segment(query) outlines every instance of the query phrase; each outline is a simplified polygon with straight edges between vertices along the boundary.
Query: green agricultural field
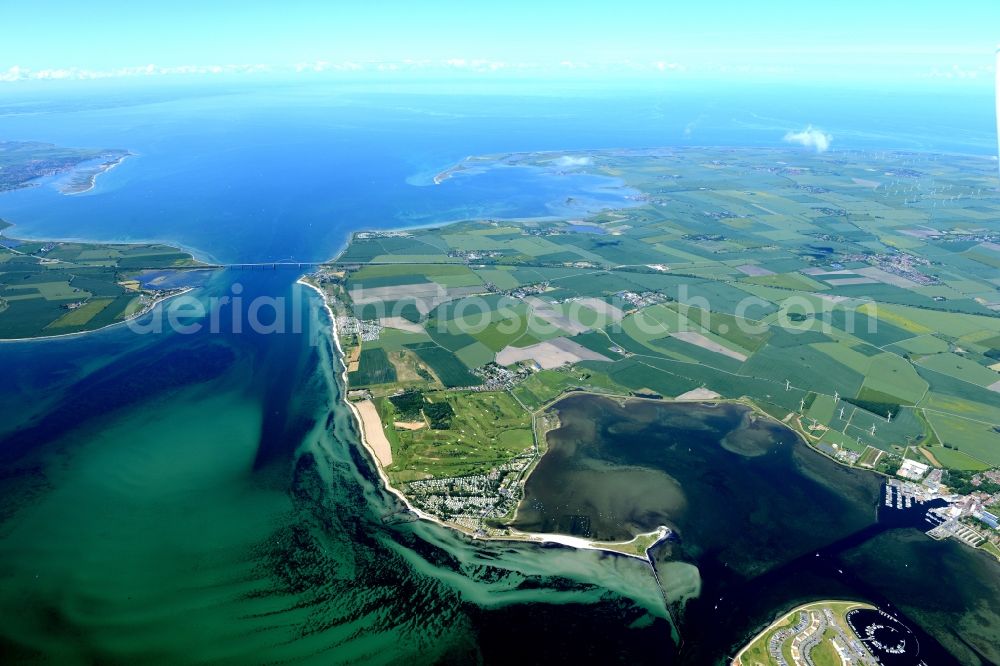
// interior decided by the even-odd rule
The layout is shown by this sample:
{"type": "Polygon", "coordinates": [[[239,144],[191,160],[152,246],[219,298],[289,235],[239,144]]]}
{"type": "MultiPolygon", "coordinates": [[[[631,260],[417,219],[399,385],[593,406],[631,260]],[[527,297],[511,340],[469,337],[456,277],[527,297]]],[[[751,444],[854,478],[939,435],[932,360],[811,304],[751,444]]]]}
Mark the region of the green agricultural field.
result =
{"type": "Polygon", "coordinates": [[[946,449],[962,453],[988,466],[1000,466],[1000,433],[996,429],[996,423],[986,423],[942,413],[933,412],[926,415],[946,449]]]}
{"type": "Polygon", "coordinates": [[[459,349],[455,353],[456,357],[469,368],[473,369],[485,365],[494,361],[496,356],[495,351],[480,342],[475,342],[467,346],[459,349]]]}
{"type": "Polygon", "coordinates": [[[607,370],[612,381],[626,387],[634,392],[641,393],[651,392],[667,397],[675,397],[690,390],[704,386],[707,382],[701,377],[692,377],[687,374],[681,374],[693,367],[683,367],[679,364],[675,364],[671,371],[662,366],[656,366],[651,358],[640,361],[630,359],[626,361],[617,362],[607,370]]]}
{"type": "Polygon", "coordinates": [[[451,351],[432,342],[415,345],[410,345],[406,347],[416,353],[419,357],[434,373],[445,387],[454,388],[480,385],[482,382],[480,378],[470,373],[468,367],[451,351]]]}
{"type": "Polygon", "coordinates": [[[949,348],[948,342],[930,334],[905,339],[889,347],[899,353],[907,353],[915,355],[921,355],[943,353],[947,352],[949,348]]]}
{"type": "MultiPolygon", "coordinates": [[[[981,420],[989,423],[1000,424],[1000,401],[993,400],[988,402],[976,402],[953,395],[948,395],[936,392],[930,392],[920,404],[928,413],[941,412],[964,418],[981,420]]],[[[983,391],[981,397],[988,399],[991,393],[983,391]]]]}
{"type": "Polygon", "coordinates": [[[186,268],[200,265],[188,254],[167,246],[146,244],[142,245],[31,242],[27,244],[0,236],[0,242],[11,247],[0,246],[0,339],[32,338],[89,331],[122,321],[138,312],[158,294],[153,288],[136,291],[138,283],[134,282],[139,268],[186,268]]]}
{"type": "Polygon", "coordinates": [[[722,312],[710,312],[705,318],[696,308],[690,308],[687,313],[688,318],[701,324],[703,323],[710,332],[732,343],[738,349],[751,353],[762,347],[767,341],[770,335],[770,329],[759,322],[745,317],[738,317],[722,312]]]}
{"type": "Polygon", "coordinates": [[[552,401],[567,390],[580,390],[621,395],[628,393],[628,389],[612,380],[605,372],[580,365],[538,372],[532,375],[511,392],[523,405],[532,410],[538,410],[544,405],[552,401]]]}
{"type": "Polygon", "coordinates": [[[1000,374],[963,356],[953,353],[940,353],[924,356],[917,362],[921,366],[948,375],[960,380],[983,386],[987,386],[1000,381],[1000,374]]]}
{"type": "Polygon", "coordinates": [[[409,345],[417,345],[431,341],[430,336],[425,333],[414,332],[391,328],[383,328],[380,334],[378,344],[388,351],[398,351],[409,345]]]}
{"type": "Polygon", "coordinates": [[[783,288],[783,289],[813,291],[822,291],[830,288],[819,282],[799,273],[787,273],[745,278],[741,281],[751,284],[783,288]]]}
{"type": "Polygon", "coordinates": [[[396,372],[384,349],[380,347],[363,346],[359,361],[358,371],[349,373],[349,382],[356,386],[365,386],[390,383],[396,380],[396,372]]]}
{"type": "Polygon", "coordinates": [[[610,339],[605,331],[600,330],[598,331],[590,331],[573,336],[572,340],[584,347],[613,359],[616,353],[613,349],[615,346],[614,342],[610,339]]]}
{"type": "MultiPolygon", "coordinates": [[[[990,428],[1000,421],[1000,374],[990,366],[1000,361],[1000,312],[989,307],[1000,300],[994,247],[968,235],[969,223],[988,228],[1000,215],[992,165],[976,157],[887,154],[876,162],[772,149],[721,150],[685,148],[654,156],[630,151],[585,151],[588,172],[613,176],[644,196],[582,220],[587,228],[556,219],[509,222],[469,220],[436,228],[360,233],[329,268],[343,273],[342,286],[440,285],[424,303],[410,302],[408,333],[383,333],[385,348],[410,352],[446,386],[457,390],[483,381],[471,373],[506,347],[523,347],[562,335],[612,361],[582,361],[517,379],[508,389],[531,410],[572,389],[676,395],[701,387],[727,398],[746,398],[779,419],[797,415],[818,426],[822,441],[851,449],[871,448],[898,454],[914,444],[945,451],[944,459],[964,467],[1000,460],[1000,434],[990,428]],[[908,194],[878,188],[895,159],[907,161],[908,194]],[[930,191],[943,186],[956,190],[945,215],[930,191]],[[466,309],[475,300],[483,312],[466,309]]],[[[502,162],[551,172],[557,168],[550,154],[503,155],[502,162]]],[[[420,384],[412,378],[384,385],[380,392],[420,384]]],[[[487,169],[489,157],[469,163],[487,169]]],[[[364,305],[366,312],[394,302],[364,305]]]]}
{"type": "Polygon", "coordinates": [[[907,446],[917,445],[926,440],[928,433],[923,421],[918,417],[914,409],[905,407],[887,406],[880,404],[872,411],[851,405],[847,398],[840,402],[845,409],[846,423],[835,418],[829,425],[856,442],[860,438],[862,444],[868,444],[886,451],[898,452],[907,446]],[[873,425],[876,429],[876,434],[872,435],[870,430],[873,425]],[[890,410],[893,415],[891,422],[887,418],[890,410]]]}
{"type": "Polygon", "coordinates": [[[806,405],[806,412],[809,417],[817,419],[820,422],[826,424],[832,424],[838,421],[837,417],[839,405],[835,402],[832,396],[822,395],[815,395],[811,403],[807,398],[806,405]]]}
{"type": "Polygon", "coordinates": [[[505,270],[499,269],[481,269],[474,271],[484,283],[490,283],[501,289],[513,289],[521,285],[521,284],[513,274],[513,270],[509,268],[505,270]]]}
{"type": "Polygon", "coordinates": [[[425,329],[435,344],[443,348],[453,352],[476,343],[476,339],[471,335],[461,330],[463,328],[437,319],[431,319],[426,324],[425,329]]]}
{"type": "MultiPolygon", "coordinates": [[[[514,344],[528,332],[530,319],[525,315],[515,316],[509,319],[491,323],[481,330],[472,334],[477,341],[494,352],[498,352],[505,347],[514,344]]],[[[537,338],[532,337],[532,343],[536,342],[537,338]]]]}
{"type": "Polygon", "coordinates": [[[891,354],[881,354],[872,358],[859,397],[867,399],[866,395],[880,394],[894,398],[898,403],[912,405],[917,404],[923,397],[929,387],[928,383],[920,377],[912,365],[901,357],[891,354]]]}
{"type": "Polygon", "coordinates": [[[7,284],[6,291],[16,296],[18,292],[22,292],[26,295],[37,296],[52,301],[62,301],[79,300],[89,298],[92,294],[72,286],[69,281],[55,281],[51,282],[39,282],[25,285],[7,284]]]}
{"type": "Polygon", "coordinates": [[[115,300],[113,299],[94,299],[87,302],[74,310],[71,310],[55,321],[48,325],[47,329],[55,329],[71,327],[81,327],[86,325],[99,313],[115,300]]]}
{"type": "Polygon", "coordinates": [[[734,373],[738,373],[743,364],[742,360],[728,356],[713,349],[706,349],[694,343],[672,336],[666,336],[650,341],[649,344],[662,351],[672,358],[687,362],[703,365],[734,373]]]}
{"type": "Polygon", "coordinates": [[[983,471],[990,468],[991,465],[970,456],[960,451],[943,447],[929,447],[928,449],[935,459],[944,466],[952,469],[972,471],[983,471]]]}
{"type": "Polygon", "coordinates": [[[415,266],[407,264],[387,265],[381,265],[369,264],[352,273],[352,280],[359,282],[364,282],[369,279],[388,277],[404,277],[408,279],[416,275],[427,277],[462,276],[473,272],[465,265],[450,265],[446,264],[432,265],[419,265],[415,266]]]}
{"type": "Polygon", "coordinates": [[[843,396],[856,394],[865,379],[864,373],[848,365],[859,360],[858,355],[842,345],[824,346],[806,344],[793,347],[781,348],[768,345],[754,354],[742,368],[741,373],[759,377],[770,377],[782,382],[787,379],[792,385],[830,395],[836,392],[843,396]]]}
{"type": "Polygon", "coordinates": [[[433,282],[445,287],[464,287],[482,285],[482,279],[466,266],[458,264],[400,263],[396,264],[370,264],[351,274],[351,287],[372,288],[426,282],[433,282]]]}

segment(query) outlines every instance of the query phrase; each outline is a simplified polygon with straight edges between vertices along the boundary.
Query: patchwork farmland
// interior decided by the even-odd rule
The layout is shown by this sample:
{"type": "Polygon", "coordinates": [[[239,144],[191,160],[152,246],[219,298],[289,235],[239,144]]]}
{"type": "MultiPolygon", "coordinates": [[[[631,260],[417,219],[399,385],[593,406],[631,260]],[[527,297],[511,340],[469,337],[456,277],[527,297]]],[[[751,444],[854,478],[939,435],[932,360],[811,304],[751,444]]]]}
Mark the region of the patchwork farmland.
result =
{"type": "Polygon", "coordinates": [[[149,284],[143,287],[138,279],[144,270],[157,271],[200,266],[190,255],[170,246],[150,244],[137,245],[26,241],[5,237],[2,232],[7,225],[0,219],[0,340],[54,336],[93,330],[122,321],[142,311],[158,298],[172,293],[149,284]]]}
{"type": "MultiPolygon", "coordinates": [[[[362,387],[376,401],[398,450],[391,474],[398,480],[453,479],[460,473],[489,474],[525,454],[525,441],[491,447],[516,418],[528,419],[568,390],[669,399],[691,392],[746,402],[797,429],[811,446],[842,462],[890,472],[906,457],[962,473],[1000,466],[1000,197],[994,189],[995,165],[982,158],[908,153],[819,155],[776,150],[677,149],[673,150],[587,152],[578,169],[618,179],[626,205],[591,216],[586,222],[469,220],[434,229],[356,233],[344,253],[310,278],[335,305],[343,345],[362,348],[359,369],[350,376],[351,388],[362,387]],[[449,402],[468,437],[392,425],[388,399],[416,388],[426,403],[449,402]],[[473,395],[503,400],[503,420],[471,419],[483,407],[473,395]]],[[[497,156],[496,163],[558,173],[562,154],[537,153],[497,156]]]]}

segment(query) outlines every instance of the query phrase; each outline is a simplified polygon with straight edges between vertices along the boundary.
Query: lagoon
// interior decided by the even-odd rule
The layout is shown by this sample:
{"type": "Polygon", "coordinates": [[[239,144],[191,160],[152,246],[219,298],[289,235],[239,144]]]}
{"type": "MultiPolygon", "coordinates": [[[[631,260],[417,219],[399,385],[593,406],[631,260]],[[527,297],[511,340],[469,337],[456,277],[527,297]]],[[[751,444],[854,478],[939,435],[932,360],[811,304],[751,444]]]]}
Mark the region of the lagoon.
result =
{"type": "Polygon", "coordinates": [[[842,466],[809,449],[792,430],[737,403],[677,403],[576,394],[554,404],[561,426],[548,434],[548,449],[528,480],[514,525],[526,531],[553,531],[598,539],[624,539],[666,523],[676,536],[653,550],[653,558],[669,597],[671,581],[693,574],[682,565],[697,568],[697,580],[688,586],[699,594],[687,603],[679,599],[672,605],[683,639],[680,654],[691,663],[707,663],[735,653],[746,639],[776,616],[778,611],[809,599],[842,598],[865,600],[902,614],[905,623],[918,633],[927,663],[953,663],[957,653],[962,664],[997,658],[991,635],[1000,625],[1000,617],[991,606],[999,591],[996,574],[1000,567],[988,556],[951,542],[935,542],[891,513],[880,517],[881,480],[874,474],[842,466]],[[964,600],[951,606],[950,615],[938,614],[925,578],[940,566],[947,561],[948,594],[964,600]],[[962,579],[961,569],[980,572],[974,579],[962,579]],[[890,559],[881,554],[887,548],[895,551],[890,559]],[[979,576],[992,569],[989,582],[979,576]],[[891,569],[892,575],[871,575],[891,569]]]}

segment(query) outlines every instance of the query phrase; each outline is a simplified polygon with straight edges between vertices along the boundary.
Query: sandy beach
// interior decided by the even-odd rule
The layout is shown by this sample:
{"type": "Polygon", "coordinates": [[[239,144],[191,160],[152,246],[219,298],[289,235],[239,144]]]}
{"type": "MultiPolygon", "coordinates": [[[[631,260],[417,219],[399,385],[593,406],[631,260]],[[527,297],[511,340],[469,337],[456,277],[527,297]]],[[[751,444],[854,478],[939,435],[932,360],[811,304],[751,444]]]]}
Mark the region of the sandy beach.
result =
{"type": "Polygon", "coordinates": [[[355,407],[360,415],[364,434],[381,466],[385,467],[391,465],[393,461],[390,443],[384,432],[380,417],[373,402],[369,400],[363,400],[355,403],[355,407]]]}
{"type": "MultiPolygon", "coordinates": [[[[359,408],[360,403],[355,403],[346,399],[348,386],[347,370],[344,366],[341,371],[342,390],[340,399],[351,410],[358,428],[360,442],[375,464],[374,466],[386,490],[394,495],[417,517],[460,532],[472,538],[485,540],[530,542],[557,544],[578,549],[595,550],[637,559],[649,563],[648,557],[621,551],[612,546],[626,545],[646,535],[638,535],[627,542],[620,544],[605,543],[599,544],[582,538],[566,535],[529,533],[512,530],[509,536],[488,536],[476,533],[455,524],[447,522],[414,506],[401,490],[394,487],[383,469],[382,458],[376,448],[367,435],[369,431],[378,432],[385,441],[385,452],[389,452],[387,457],[391,462],[391,449],[382,429],[381,423],[373,404],[371,408],[374,418],[377,427],[366,427],[365,416],[359,408]]],[[[332,338],[339,358],[343,360],[345,356],[337,328],[335,314],[324,291],[304,277],[297,279],[297,283],[313,290],[320,296],[330,321],[332,338]]],[[[656,534],[661,538],[666,534],[661,527],[649,534],[656,534]]]]}
{"type": "Polygon", "coordinates": [[[696,388],[679,395],[674,398],[675,401],[688,401],[693,400],[697,401],[704,400],[719,400],[722,396],[718,393],[710,390],[703,387],[699,388],[696,388]]]}
{"type": "Polygon", "coordinates": [[[94,189],[96,185],[96,181],[99,176],[111,170],[119,165],[132,154],[128,153],[112,161],[106,162],[94,167],[78,172],[74,172],[74,177],[72,181],[60,189],[61,193],[68,196],[82,194],[90,191],[94,189]]]}

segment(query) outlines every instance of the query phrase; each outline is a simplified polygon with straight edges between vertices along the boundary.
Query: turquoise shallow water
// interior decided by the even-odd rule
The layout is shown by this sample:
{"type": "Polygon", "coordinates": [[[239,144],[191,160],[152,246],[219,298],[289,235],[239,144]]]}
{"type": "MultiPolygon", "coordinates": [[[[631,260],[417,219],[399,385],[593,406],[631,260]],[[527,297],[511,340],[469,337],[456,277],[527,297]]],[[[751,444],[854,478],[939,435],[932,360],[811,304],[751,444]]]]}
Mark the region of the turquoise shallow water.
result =
{"type": "MultiPolygon", "coordinates": [[[[380,488],[339,399],[331,342],[317,330],[322,314],[311,292],[295,285],[295,271],[220,273],[195,295],[202,300],[230,293],[238,281],[247,300],[261,294],[297,300],[302,334],[258,335],[223,326],[219,333],[137,335],[124,328],[50,342],[0,345],[0,617],[0,652],[6,661],[197,663],[396,661],[669,661],[677,638],[648,567],[635,560],[591,552],[476,542],[430,524],[405,521],[396,502],[380,488]]],[[[683,130],[700,117],[694,136],[703,143],[770,144],[802,116],[827,115],[846,144],[983,148],[989,143],[977,113],[954,101],[963,130],[946,139],[927,138],[924,117],[881,135],[849,103],[835,112],[800,100],[790,119],[775,118],[782,100],[763,100],[756,116],[741,105],[661,94],[630,98],[598,96],[448,97],[319,89],[274,88],[265,90],[166,91],[143,99],[123,94],[27,100],[14,114],[0,104],[3,137],[129,149],[136,153],[86,194],[67,198],[46,185],[0,196],[0,213],[22,236],[169,240],[221,261],[316,260],[334,255],[351,229],[425,223],[473,215],[530,216],[551,214],[568,192],[585,199],[596,183],[584,180],[535,179],[522,170],[498,170],[429,187],[424,177],[470,154],[523,150],[659,145],[692,141],[683,130]]],[[[686,561],[658,563],[668,601],[694,594],[714,573],[686,561]]],[[[928,598],[904,594],[909,578],[902,575],[892,598],[912,616],[934,618],[928,598]]],[[[735,634],[752,631],[768,611],[756,607],[737,616],[735,634]]],[[[992,599],[967,595],[957,599],[949,617],[964,617],[961,610],[992,599]]],[[[823,582],[805,580],[785,598],[815,595],[823,582]]],[[[952,576],[969,569],[966,553],[947,560],[952,576]]],[[[711,644],[706,659],[720,659],[730,646],[711,644]]]]}
{"type": "MultiPolygon", "coordinates": [[[[309,332],[272,338],[238,335],[172,336],[119,357],[72,386],[86,385],[89,397],[62,395],[52,410],[75,410],[56,427],[20,430],[31,440],[26,451],[4,465],[5,520],[0,538],[2,645],[4,652],[19,659],[44,656],[66,663],[137,658],[154,663],[347,659],[353,657],[388,662],[411,657],[471,659],[482,657],[479,632],[516,606],[554,603],[569,625],[628,618],[642,628],[611,631],[605,651],[635,640],[669,644],[670,634],[657,589],[649,584],[649,571],[631,561],[606,562],[595,553],[565,553],[470,542],[435,525],[394,523],[400,507],[380,489],[360,449],[346,409],[338,406],[331,342],[321,334],[314,345],[309,332]],[[135,373],[142,381],[129,382],[125,373],[135,373]]],[[[310,290],[287,286],[304,304],[304,318],[322,314],[310,290]]],[[[94,336],[66,342],[80,353],[99,340],[94,336]]],[[[246,290],[279,288],[271,274],[246,290]]],[[[10,452],[23,441],[16,433],[5,440],[10,452]]],[[[124,330],[109,332],[107,343],[130,334],[124,330]]],[[[492,649],[506,651],[513,647],[499,641],[492,649]]]]}

